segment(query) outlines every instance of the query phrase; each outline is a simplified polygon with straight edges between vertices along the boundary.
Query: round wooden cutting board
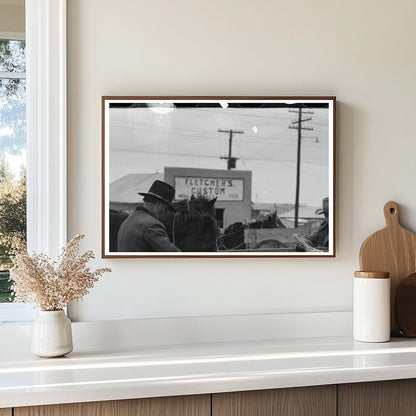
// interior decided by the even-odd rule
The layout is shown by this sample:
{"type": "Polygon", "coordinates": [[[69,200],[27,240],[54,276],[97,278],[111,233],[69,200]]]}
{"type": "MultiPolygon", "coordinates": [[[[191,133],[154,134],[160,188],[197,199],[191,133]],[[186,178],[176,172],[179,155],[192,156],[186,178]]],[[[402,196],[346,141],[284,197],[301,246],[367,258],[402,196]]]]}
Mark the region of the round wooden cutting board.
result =
{"type": "Polygon", "coordinates": [[[416,235],[402,227],[399,222],[399,208],[397,203],[393,201],[388,201],[384,207],[384,214],[386,222],[386,228],[376,232],[368,237],[363,243],[361,247],[359,256],[360,268],[363,271],[382,271],[390,273],[391,289],[390,299],[391,309],[391,335],[394,336],[400,335],[400,331],[394,317],[394,305],[396,290],[401,280],[410,274],[416,271],[416,235]]]}
{"type": "Polygon", "coordinates": [[[408,337],[416,337],[416,273],[413,273],[401,280],[398,286],[396,292],[394,308],[396,321],[402,334],[408,337]]]}

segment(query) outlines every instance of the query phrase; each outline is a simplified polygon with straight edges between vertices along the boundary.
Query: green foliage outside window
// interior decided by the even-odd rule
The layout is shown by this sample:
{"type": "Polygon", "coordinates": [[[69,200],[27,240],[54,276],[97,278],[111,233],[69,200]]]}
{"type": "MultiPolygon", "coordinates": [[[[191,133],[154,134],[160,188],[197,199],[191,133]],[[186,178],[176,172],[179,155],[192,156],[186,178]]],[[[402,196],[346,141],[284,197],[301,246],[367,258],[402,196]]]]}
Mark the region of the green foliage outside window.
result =
{"type": "Polygon", "coordinates": [[[25,59],[25,42],[16,40],[0,40],[0,71],[3,75],[0,79],[0,302],[8,302],[12,300],[8,269],[12,266],[11,259],[16,248],[24,247],[26,243],[26,172],[23,161],[26,144],[26,100],[25,59]],[[16,167],[10,164],[18,164],[23,166],[17,166],[20,171],[16,171],[16,167]]]}

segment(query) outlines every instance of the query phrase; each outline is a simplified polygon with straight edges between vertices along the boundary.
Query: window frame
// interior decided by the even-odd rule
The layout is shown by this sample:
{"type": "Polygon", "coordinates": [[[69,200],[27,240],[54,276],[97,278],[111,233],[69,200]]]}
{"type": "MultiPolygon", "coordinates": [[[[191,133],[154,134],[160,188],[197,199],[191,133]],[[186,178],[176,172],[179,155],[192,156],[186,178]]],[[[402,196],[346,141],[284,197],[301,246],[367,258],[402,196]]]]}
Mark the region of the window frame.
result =
{"type": "Polygon", "coordinates": [[[67,236],[67,122],[66,59],[66,0],[26,0],[27,99],[27,128],[28,158],[27,162],[28,188],[28,251],[42,252],[52,257],[56,257],[62,246],[66,244],[67,236]]]}
{"type": "Polygon", "coordinates": [[[1,39],[12,40],[25,40],[25,32],[20,32],[4,31],[0,31],[0,37],[1,39]]]}
{"type": "MultiPolygon", "coordinates": [[[[27,246],[29,252],[41,252],[55,258],[67,241],[67,84],[66,57],[66,0],[25,0],[25,32],[23,36],[26,41],[27,121],[27,246]]],[[[19,323],[34,320],[34,311],[30,305],[15,303],[0,304],[0,324],[19,323]]],[[[9,39],[22,35],[22,32],[0,32],[9,39]]]]}

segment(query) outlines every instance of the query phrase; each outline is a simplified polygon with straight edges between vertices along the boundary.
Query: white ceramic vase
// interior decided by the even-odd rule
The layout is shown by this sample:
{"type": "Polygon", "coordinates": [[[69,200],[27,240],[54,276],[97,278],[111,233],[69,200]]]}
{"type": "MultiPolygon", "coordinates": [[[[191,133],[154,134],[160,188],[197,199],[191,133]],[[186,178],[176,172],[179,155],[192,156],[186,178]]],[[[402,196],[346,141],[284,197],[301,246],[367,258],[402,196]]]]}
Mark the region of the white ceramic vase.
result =
{"type": "Polygon", "coordinates": [[[32,353],[41,357],[58,357],[63,356],[69,353],[73,350],[72,335],[71,322],[62,309],[57,311],[40,311],[38,318],[34,323],[31,342],[31,351],[32,353]]]}

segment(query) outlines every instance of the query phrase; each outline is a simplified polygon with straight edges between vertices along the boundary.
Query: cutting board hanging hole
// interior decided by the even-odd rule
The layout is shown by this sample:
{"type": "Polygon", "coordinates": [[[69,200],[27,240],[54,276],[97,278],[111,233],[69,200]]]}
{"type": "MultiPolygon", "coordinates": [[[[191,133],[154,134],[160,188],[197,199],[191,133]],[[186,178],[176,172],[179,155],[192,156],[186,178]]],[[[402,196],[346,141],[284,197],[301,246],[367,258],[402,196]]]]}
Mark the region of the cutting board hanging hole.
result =
{"type": "Polygon", "coordinates": [[[393,201],[390,201],[385,204],[384,209],[384,213],[387,227],[388,226],[399,226],[399,208],[397,203],[393,201]]]}

